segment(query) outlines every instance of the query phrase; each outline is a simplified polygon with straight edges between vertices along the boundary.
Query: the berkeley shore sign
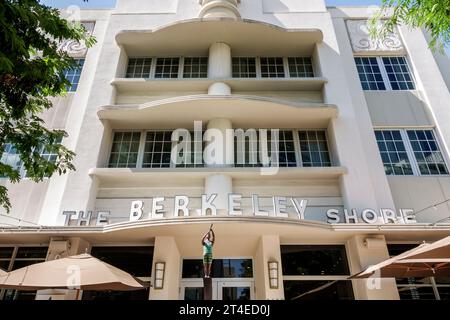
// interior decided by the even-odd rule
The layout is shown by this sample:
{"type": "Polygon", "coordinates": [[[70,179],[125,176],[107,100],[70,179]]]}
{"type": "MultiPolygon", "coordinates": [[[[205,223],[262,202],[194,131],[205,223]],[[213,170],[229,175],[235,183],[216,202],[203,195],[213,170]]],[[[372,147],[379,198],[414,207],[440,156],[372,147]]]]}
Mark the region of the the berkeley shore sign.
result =
{"type": "MultiPolygon", "coordinates": [[[[130,201],[129,221],[135,221],[153,219],[163,219],[181,217],[200,216],[217,216],[219,211],[214,204],[218,194],[204,195],[201,196],[201,208],[196,210],[197,214],[192,214],[192,208],[189,206],[190,200],[188,196],[181,195],[175,196],[172,205],[171,210],[166,210],[165,203],[166,197],[152,197],[148,204],[144,201],[138,200],[130,201]]],[[[331,208],[323,211],[328,224],[351,223],[384,224],[392,223],[397,224],[406,224],[417,223],[414,213],[412,209],[402,209],[396,210],[387,208],[377,209],[366,208],[361,210],[340,208],[331,208]]],[[[260,207],[260,200],[258,195],[252,195],[251,200],[251,215],[259,217],[264,217],[291,218],[288,213],[288,206],[294,209],[298,220],[305,220],[305,213],[308,206],[308,200],[294,197],[272,196],[272,210],[260,207]]],[[[78,226],[102,225],[109,224],[110,211],[62,211],[65,218],[65,225],[70,225],[71,221],[75,220],[78,226]]],[[[242,194],[228,194],[228,207],[225,211],[227,216],[243,216],[242,201],[242,194]]]]}

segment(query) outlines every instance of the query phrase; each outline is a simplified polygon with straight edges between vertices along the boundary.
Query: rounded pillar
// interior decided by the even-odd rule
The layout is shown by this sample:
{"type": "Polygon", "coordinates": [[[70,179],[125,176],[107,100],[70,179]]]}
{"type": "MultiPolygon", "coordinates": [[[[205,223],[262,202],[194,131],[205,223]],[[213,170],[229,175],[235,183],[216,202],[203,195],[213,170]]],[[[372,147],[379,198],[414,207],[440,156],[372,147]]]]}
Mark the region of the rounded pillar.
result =
{"type": "Polygon", "coordinates": [[[211,45],[209,49],[208,78],[214,79],[227,78],[232,78],[232,65],[231,50],[230,46],[225,43],[218,42],[211,45]]]}
{"type": "Polygon", "coordinates": [[[211,95],[230,95],[231,93],[231,88],[225,83],[219,82],[215,82],[217,83],[213,83],[208,89],[208,94],[211,95]]]}
{"type": "Polygon", "coordinates": [[[234,163],[234,134],[231,121],[227,119],[213,119],[208,122],[205,134],[205,140],[207,142],[204,152],[205,167],[231,167],[234,163]]]}
{"type": "Polygon", "coordinates": [[[236,19],[240,18],[240,14],[237,7],[240,1],[241,0],[200,0],[200,4],[203,6],[199,14],[199,18],[227,18],[236,19]]]}

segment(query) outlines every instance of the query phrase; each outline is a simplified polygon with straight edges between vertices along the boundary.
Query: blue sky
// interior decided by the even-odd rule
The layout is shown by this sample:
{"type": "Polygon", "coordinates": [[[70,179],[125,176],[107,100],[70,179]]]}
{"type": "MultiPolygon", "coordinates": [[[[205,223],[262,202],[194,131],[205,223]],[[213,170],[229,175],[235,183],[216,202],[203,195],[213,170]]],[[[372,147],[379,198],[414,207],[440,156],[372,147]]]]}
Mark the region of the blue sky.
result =
{"type": "MultiPolygon", "coordinates": [[[[110,8],[115,6],[115,0],[89,0],[88,2],[84,2],[81,0],[41,0],[45,4],[54,7],[62,8],[67,7],[71,5],[77,5],[83,8],[110,8]]],[[[327,5],[332,6],[359,5],[377,5],[381,3],[381,0],[326,0],[327,5]]],[[[448,47],[446,51],[448,56],[450,57],[450,47],[448,47]]]]}

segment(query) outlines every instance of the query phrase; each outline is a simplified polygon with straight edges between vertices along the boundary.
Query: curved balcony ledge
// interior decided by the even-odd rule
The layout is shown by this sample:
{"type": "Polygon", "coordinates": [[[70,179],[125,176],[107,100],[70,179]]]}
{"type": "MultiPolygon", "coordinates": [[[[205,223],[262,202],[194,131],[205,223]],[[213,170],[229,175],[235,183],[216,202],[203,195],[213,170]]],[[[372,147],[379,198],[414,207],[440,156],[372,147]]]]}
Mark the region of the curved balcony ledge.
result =
{"type": "Polygon", "coordinates": [[[99,119],[109,121],[114,128],[152,128],[156,129],[169,128],[189,128],[193,126],[193,121],[208,121],[214,118],[226,118],[231,120],[235,128],[299,128],[326,128],[330,120],[338,116],[338,109],[335,105],[316,103],[297,103],[280,99],[265,97],[246,95],[215,96],[211,95],[194,95],[171,98],[155,101],[142,105],[120,105],[104,106],[98,112],[99,119]]]}
{"type": "Polygon", "coordinates": [[[207,79],[155,79],[133,78],[117,78],[112,80],[111,84],[116,87],[119,93],[128,92],[150,92],[173,91],[202,91],[206,92],[211,84],[218,82],[223,82],[230,86],[231,89],[237,91],[262,91],[266,90],[275,91],[320,91],[328,79],[321,77],[315,77],[313,78],[229,78],[207,79]]]}
{"type": "Polygon", "coordinates": [[[89,175],[98,179],[101,185],[106,185],[110,186],[117,185],[149,185],[156,184],[160,185],[162,181],[166,185],[177,185],[196,182],[202,183],[207,176],[214,174],[222,174],[230,176],[235,180],[257,180],[266,181],[283,179],[284,180],[309,179],[334,180],[338,179],[348,171],[345,167],[309,167],[279,168],[273,171],[269,168],[242,168],[226,167],[210,168],[206,167],[204,168],[144,168],[140,169],[136,168],[93,168],[89,170],[89,175]],[[262,170],[266,170],[266,174],[262,174],[262,170]]]}
{"type": "Polygon", "coordinates": [[[116,36],[117,44],[124,47],[128,56],[163,55],[192,55],[207,54],[209,46],[216,42],[226,42],[233,50],[234,55],[307,55],[311,55],[316,43],[320,43],[323,38],[322,30],[309,28],[301,29],[288,29],[275,25],[254,20],[225,18],[203,18],[180,21],[150,30],[122,30],[116,36]]]}

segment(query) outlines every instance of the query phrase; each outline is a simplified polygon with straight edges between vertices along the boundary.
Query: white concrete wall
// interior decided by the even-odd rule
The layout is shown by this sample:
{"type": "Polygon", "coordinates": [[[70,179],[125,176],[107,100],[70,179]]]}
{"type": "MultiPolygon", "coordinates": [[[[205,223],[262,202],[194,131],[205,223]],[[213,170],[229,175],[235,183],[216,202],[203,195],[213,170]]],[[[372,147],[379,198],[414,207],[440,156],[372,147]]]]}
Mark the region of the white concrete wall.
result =
{"type": "Polygon", "coordinates": [[[450,198],[450,177],[446,176],[439,177],[437,176],[390,176],[388,177],[395,203],[398,208],[410,208],[417,212],[416,217],[417,221],[423,223],[435,223],[439,221],[446,223],[450,223],[450,202],[444,202],[450,198]]]}
{"type": "Polygon", "coordinates": [[[153,285],[150,290],[150,300],[177,300],[179,297],[179,286],[181,274],[181,257],[176,243],[174,237],[156,237],[155,240],[153,259],[152,278],[151,283],[153,285]],[[163,287],[162,289],[154,289],[155,277],[155,264],[158,262],[165,262],[165,273],[163,287]]]}
{"type": "Polygon", "coordinates": [[[414,91],[365,91],[364,93],[371,118],[373,126],[406,127],[411,127],[432,126],[435,125],[431,116],[431,112],[421,96],[420,92],[414,91]]]}

